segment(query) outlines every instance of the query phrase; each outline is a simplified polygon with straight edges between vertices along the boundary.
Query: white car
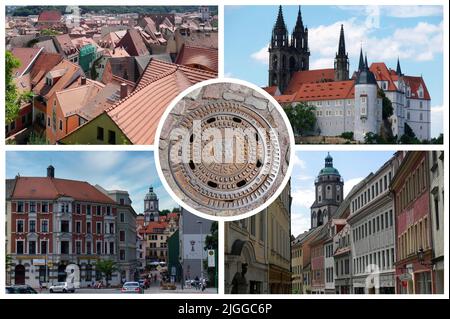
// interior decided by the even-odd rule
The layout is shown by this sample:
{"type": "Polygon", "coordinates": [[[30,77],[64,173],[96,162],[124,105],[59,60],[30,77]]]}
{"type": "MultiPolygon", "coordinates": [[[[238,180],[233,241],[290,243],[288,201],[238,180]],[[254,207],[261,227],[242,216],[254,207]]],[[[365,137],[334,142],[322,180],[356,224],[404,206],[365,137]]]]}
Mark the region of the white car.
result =
{"type": "Polygon", "coordinates": [[[49,291],[50,293],[54,293],[59,292],[66,293],[70,292],[73,293],[75,292],[75,288],[73,285],[66,282],[59,282],[49,287],[49,291]]]}
{"type": "Polygon", "coordinates": [[[144,293],[144,289],[140,286],[139,282],[125,282],[121,290],[121,293],[135,293],[139,294],[144,293]]]}

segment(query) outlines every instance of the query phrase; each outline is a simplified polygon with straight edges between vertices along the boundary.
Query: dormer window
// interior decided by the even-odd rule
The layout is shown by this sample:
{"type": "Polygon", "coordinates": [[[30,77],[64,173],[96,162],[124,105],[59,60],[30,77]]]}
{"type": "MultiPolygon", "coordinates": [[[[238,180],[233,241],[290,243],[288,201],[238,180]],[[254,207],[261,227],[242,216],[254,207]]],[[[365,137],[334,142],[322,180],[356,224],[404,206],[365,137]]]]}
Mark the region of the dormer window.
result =
{"type": "Polygon", "coordinates": [[[421,86],[418,91],[418,94],[419,98],[423,98],[423,90],[421,86]]]}
{"type": "Polygon", "coordinates": [[[410,97],[411,95],[411,91],[410,87],[407,87],[406,94],[407,92],[407,97],[410,97]]]}
{"type": "Polygon", "coordinates": [[[383,90],[387,90],[388,87],[387,82],[383,81],[382,84],[382,86],[383,90]]]}
{"type": "Polygon", "coordinates": [[[52,78],[48,77],[46,77],[46,85],[51,86],[53,85],[53,81],[52,78]]]}

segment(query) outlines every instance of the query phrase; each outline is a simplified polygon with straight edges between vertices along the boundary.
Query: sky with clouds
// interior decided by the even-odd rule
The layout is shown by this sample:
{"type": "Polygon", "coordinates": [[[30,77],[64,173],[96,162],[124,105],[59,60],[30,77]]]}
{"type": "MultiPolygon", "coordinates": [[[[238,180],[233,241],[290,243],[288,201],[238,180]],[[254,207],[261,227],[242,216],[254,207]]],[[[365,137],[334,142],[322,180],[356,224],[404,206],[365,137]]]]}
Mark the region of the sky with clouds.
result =
{"type": "MultiPolygon", "coordinates": [[[[294,161],[294,166],[291,181],[291,195],[293,199],[291,210],[291,223],[292,235],[297,236],[310,228],[310,208],[314,201],[315,197],[315,190],[314,181],[320,171],[324,166],[324,162],[327,152],[319,151],[296,151],[294,161]]],[[[377,171],[385,162],[391,158],[394,152],[370,151],[334,151],[329,153],[333,158],[333,166],[339,171],[341,176],[344,180],[344,197],[348,194],[352,188],[372,172],[377,171]]]]}
{"type": "MultiPolygon", "coordinates": [[[[432,136],[438,136],[443,130],[443,6],[302,6],[303,24],[309,28],[310,69],[325,68],[332,68],[338,44],[340,25],[344,25],[346,45],[350,60],[350,71],[353,72],[357,66],[360,48],[367,52],[369,62],[385,62],[388,67],[395,69],[398,56],[400,58],[402,71],[408,75],[423,76],[431,96],[432,116],[432,136]]],[[[270,40],[272,29],[277,17],[278,6],[225,6],[225,75],[249,81],[261,86],[266,86],[268,78],[268,44],[270,40]]],[[[284,18],[288,29],[291,33],[297,17],[298,6],[283,6],[284,18]]]]}
{"type": "Polygon", "coordinates": [[[144,197],[151,185],[154,187],[154,191],[159,197],[160,210],[178,207],[165,190],[158,176],[154,162],[153,152],[145,151],[61,151],[54,152],[40,151],[7,151],[6,156],[6,178],[14,178],[18,173],[22,176],[46,176],[46,169],[51,163],[55,168],[55,177],[60,178],[86,181],[93,185],[97,184],[108,190],[125,190],[129,192],[133,207],[138,214],[143,213],[144,197]]]}

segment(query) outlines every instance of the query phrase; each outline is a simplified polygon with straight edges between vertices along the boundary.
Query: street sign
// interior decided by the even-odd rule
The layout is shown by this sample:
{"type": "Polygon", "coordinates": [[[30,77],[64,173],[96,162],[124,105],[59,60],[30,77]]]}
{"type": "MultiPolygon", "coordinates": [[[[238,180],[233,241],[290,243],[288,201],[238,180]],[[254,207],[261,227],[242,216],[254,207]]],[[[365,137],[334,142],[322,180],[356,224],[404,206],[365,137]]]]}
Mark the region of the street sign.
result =
{"type": "Polygon", "coordinates": [[[215,251],[213,250],[208,250],[207,254],[208,256],[208,267],[215,267],[215,251]]]}

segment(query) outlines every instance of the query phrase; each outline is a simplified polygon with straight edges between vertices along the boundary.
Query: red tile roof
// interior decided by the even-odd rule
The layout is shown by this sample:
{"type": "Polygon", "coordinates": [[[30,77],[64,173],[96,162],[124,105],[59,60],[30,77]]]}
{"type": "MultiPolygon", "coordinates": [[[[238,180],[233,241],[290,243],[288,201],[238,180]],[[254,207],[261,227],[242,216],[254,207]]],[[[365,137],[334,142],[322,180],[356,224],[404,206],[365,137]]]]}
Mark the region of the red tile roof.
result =
{"type": "Polygon", "coordinates": [[[75,200],[79,201],[99,203],[114,204],[115,202],[96,188],[87,182],[73,180],[45,177],[18,177],[16,180],[16,185],[12,197],[15,200],[21,199],[28,200],[55,200],[61,197],[71,197],[75,200]]]}
{"type": "Polygon", "coordinates": [[[81,68],[77,65],[67,60],[62,60],[59,64],[52,68],[49,72],[55,73],[59,78],[52,86],[48,85],[47,86],[45,74],[42,78],[33,89],[33,92],[42,96],[47,99],[54,93],[61,90],[66,88],[76,80],[82,73],[81,68]]]}
{"type": "Polygon", "coordinates": [[[148,55],[149,53],[141,36],[138,30],[134,29],[129,29],[127,32],[117,44],[117,46],[122,47],[127,51],[130,56],[135,56],[148,55]]]}
{"type": "Polygon", "coordinates": [[[197,69],[168,62],[156,59],[151,59],[146,68],[146,69],[138,81],[137,85],[137,89],[147,85],[152,82],[155,78],[159,77],[164,74],[178,70],[182,71],[192,84],[217,77],[217,73],[197,69]]]}
{"type": "Polygon", "coordinates": [[[134,92],[107,110],[106,111],[107,115],[112,119],[133,144],[153,144],[157,126],[162,115],[170,103],[177,95],[190,86],[200,81],[213,78],[217,76],[216,74],[187,67],[152,59],[143,74],[134,92]]]}
{"type": "Polygon", "coordinates": [[[40,48],[12,48],[11,52],[20,62],[20,67],[14,70],[14,76],[21,76],[25,71],[29,69],[30,65],[31,64],[35,61],[41,52],[43,50],[40,48]]]}
{"type": "Polygon", "coordinates": [[[277,86],[271,86],[267,87],[263,87],[263,89],[271,95],[273,96],[275,95],[278,88],[277,86]]]}
{"type": "Polygon", "coordinates": [[[38,18],[38,22],[60,22],[62,17],[62,15],[60,11],[54,10],[46,10],[48,11],[43,11],[39,14],[38,18]]]}
{"type": "Polygon", "coordinates": [[[411,91],[411,98],[418,99],[420,99],[418,94],[419,88],[422,84],[423,92],[423,98],[421,99],[427,100],[431,100],[430,94],[422,77],[412,76],[404,76],[403,78],[406,84],[410,87],[411,91]]]}
{"type": "Polygon", "coordinates": [[[217,49],[197,47],[193,46],[183,45],[181,50],[177,57],[175,63],[188,66],[209,70],[207,71],[218,72],[218,51],[217,49]]]}
{"type": "Polygon", "coordinates": [[[375,62],[377,63],[372,63],[369,69],[374,74],[377,81],[386,81],[388,82],[388,86],[387,91],[396,91],[397,89],[396,85],[395,85],[394,81],[397,80],[396,73],[395,71],[391,70],[388,69],[385,63],[381,62],[375,62]],[[394,78],[395,75],[395,80],[394,78]]]}
{"type": "Polygon", "coordinates": [[[143,234],[141,233],[151,234],[157,232],[154,230],[158,229],[162,229],[163,230],[167,228],[169,224],[166,222],[156,221],[148,223],[145,227],[144,225],[139,231],[139,233],[143,234]]]}
{"type": "Polygon", "coordinates": [[[43,76],[62,61],[63,57],[57,53],[50,53],[42,52],[37,59],[30,73],[31,77],[31,82],[34,86],[41,80],[43,76]]]}
{"type": "Polygon", "coordinates": [[[317,69],[319,70],[314,70],[302,71],[294,72],[291,78],[287,88],[284,93],[287,94],[291,94],[298,91],[301,85],[305,83],[314,83],[328,81],[334,81],[334,69],[317,69]]]}
{"type": "Polygon", "coordinates": [[[297,91],[294,96],[292,100],[293,102],[306,101],[332,100],[343,99],[347,99],[354,98],[354,80],[348,80],[346,81],[327,82],[319,83],[306,83],[302,85],[297,91]]]}
{"type": "Polygon", "coordinates": [[[69,35],[67,34],[61,34],[63,35],[58,35],[54,37],[55,42],[59,45],[58,50],[60,49],[63,51],[59,53],[63,53],[67,55],[71,55],[77,52],[76,46],[73,43],[69,35]]]}

